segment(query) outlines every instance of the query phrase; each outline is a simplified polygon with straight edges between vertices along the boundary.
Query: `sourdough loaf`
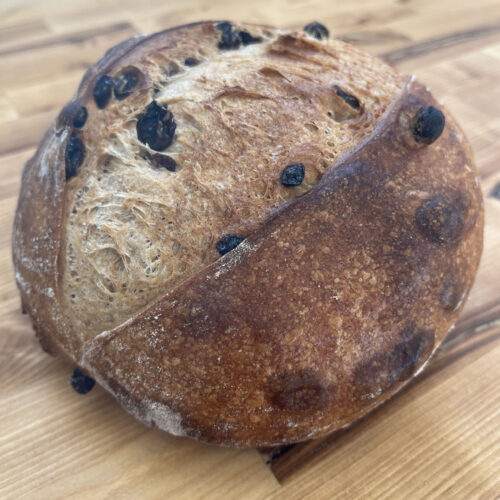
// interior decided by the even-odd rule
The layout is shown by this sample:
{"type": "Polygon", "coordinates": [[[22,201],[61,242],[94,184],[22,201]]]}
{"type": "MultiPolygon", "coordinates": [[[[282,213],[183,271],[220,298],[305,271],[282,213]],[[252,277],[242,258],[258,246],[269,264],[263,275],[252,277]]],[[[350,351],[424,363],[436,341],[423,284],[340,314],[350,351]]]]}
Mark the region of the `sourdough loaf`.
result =
{"type": "Polygon", "coordinates": [[[482,247],[482,200],[470,147],[456,123],[419,83],[350,44],[328,38],[328,31],[316,22],[295,33],[262,26],[222,22],[204,22],[133,38],[113,48],[85,74],[77,92],[47,132],[39,148],[24,170],[13,236],[14,266],[23,304],[45,349],[74,363],[114,394],[127,410],[149,425],[222,445],[255,446],[282,444],[320,436],[350,423],[385,401],[419,372],[455,322],[474,279],[482,247]]]}

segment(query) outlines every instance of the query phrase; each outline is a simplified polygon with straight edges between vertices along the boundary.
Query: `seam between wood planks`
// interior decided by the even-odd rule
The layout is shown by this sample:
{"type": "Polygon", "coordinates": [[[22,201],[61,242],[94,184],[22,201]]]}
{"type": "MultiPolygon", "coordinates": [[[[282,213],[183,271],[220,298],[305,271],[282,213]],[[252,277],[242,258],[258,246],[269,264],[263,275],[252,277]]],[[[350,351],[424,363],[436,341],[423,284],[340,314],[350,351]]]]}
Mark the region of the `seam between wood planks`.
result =
{"type": "Polygon", "coordinates": [[[0,51],[0,56],[4,56],[54,46],[68,44],[78,44],[96,37],[122,31],[130,30],[135,33],[136,29],[128,21],[102,27],[65,35],[43,41],[37,41],[32,43],[6,49],[0,51]]]}
{"type": "Polygon", "coordinates": [[[424,41],[399,49],[394,50],[381,54],[379,57],[390,63],[396,63],[430,53],[435,51],[441,49],[460,44],[469,41],[485,37],[492,34],[500,33],[500,24],[496,25],[486,26],[464,31],[462,31],[424,41]]]}

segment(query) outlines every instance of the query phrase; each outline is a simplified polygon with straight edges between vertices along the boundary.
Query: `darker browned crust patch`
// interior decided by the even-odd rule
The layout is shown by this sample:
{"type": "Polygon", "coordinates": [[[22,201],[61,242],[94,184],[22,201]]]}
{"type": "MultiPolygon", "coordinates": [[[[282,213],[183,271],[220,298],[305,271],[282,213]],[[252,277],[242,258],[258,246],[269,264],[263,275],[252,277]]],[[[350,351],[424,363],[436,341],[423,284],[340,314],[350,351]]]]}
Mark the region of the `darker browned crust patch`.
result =
{"type": "Polygon", "coordinates": [[[434,345],[434,333],[430,331],[419,330],[413,325],[401,333],[395,344],[380,352],[357,366],[354,373],[352,384],[359,398],[374,398],[398,382],[404,381],[413,375],[421,359],[428,357],[434,345]]]}
{"type": "Polygon", "coordinates": [[[274,394],[271,401],[280,409],[294,411],[316,411],[324,408],[332,397],[333,389],[327,387],[318,374],[311,370],[307,370],[300,372],[290,372],[282,375],[271,381],[270,386],[274,394]]]}
{"type": "Polygon", "coordinates": [[[431,241],[442,244],[455,242],[461,235],[464,229],[463,210],[441,195],[436,195],[419,206],[416,212],[416,223],[419,230],[431,241]]]}

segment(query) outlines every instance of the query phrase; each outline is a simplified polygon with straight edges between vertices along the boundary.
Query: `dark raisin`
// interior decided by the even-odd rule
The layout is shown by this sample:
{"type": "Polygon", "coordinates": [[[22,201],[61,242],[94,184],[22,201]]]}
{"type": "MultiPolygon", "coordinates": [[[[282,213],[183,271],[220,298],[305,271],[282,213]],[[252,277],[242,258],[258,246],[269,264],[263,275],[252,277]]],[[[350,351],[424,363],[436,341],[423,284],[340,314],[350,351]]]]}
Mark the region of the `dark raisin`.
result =
{"type": "Polygon", "coordinates": [[[157,153],[150,156],[151,161],[154,166],[164,168],[174,173],[176,169],[176,161],[172,158],[170,156],[157,153]]]}
{"type": "Polygon", "coordinates": [[[413,135],[416,141],[421,143],[430,144],[437,140],[442,133],[445,125],[445,118],[443,113],[438,109],[432,106],[426,106],[420,108],[415,115],[413,119],[412,128],[413,135]]]}
{"type": "Polygon", "coordinates": [[[500,183],[498,183],[493,189],[491,193],[491,196],[499,200],[500,200],[500,183]]]}
{"type": "Polygon", "coordinates": [[[233,234],[226,234],[217,242],[216,247],[220,254],[224,255],[232,250],[238,246],[244,239],[244,238],[238,236],[233,234]]]}
{"type": "Polygon", "coordinates": [[[113,80],[110,76],[106,75],[102,75],[97,78],[93,91],[93,95],[96,103],[99,109],[105,108],[109,101],[111,97],[113,86],[113,80]]]}
{"type": "Polygon", "coordinates": [[[221,22],[216,25],[216,29],[218,29],[221,33],[221,38],[218,44],[218,47],[223,50],[233,49],[237,49],[241,44],[241,40],[239,32],[233,27],[231,23],[227,22],[221,22]]]}
{"type": "Polygon", "coordinates": [[[358,99],[353,95],[347,93],[341,89],[338,85],[334,85],[333,88],[336,92],[337,95],[341,98],[350,106],[355,109],[357,109],[360,107],[360,103],[358,99]]]}
{"type": "Polygon", "coordinates": [[[185,59],[184,64],[187,66],[192,67],[197,65],[201,62],[200,61],[192,57],[189,57],[185,59]]]}
{"type": "Polygon", "coordinates": [[[85,148],[84,144],[81,139],[72,134],[69,139],[66,147],[65,154],[65,168],[66,180],[68,180],[74,176],[75,176],[80,165],[83,163],[85,155],[85,148]]]}
{"type": "Polygon", "coordinates": [[[242,44],[246,46],[252,44],[261,43],[263,39],[260,37],[255,37],[253,36],[249,33],[245,31],[240,31],[240,33],[239,33],[242,44]]]}
{"type": "Polygon", "coordinates": [[[88,113],[86,107],[81,106],[76,112],[73,118],[73,126],[76,128],[81,128],[85,125],[88,115],[88,113]]]}
{"type": "Polygon", "coordinates": [[[95,384],[95,380],[81,372],[79,369],[75,369],[70,380],[70,384],[77,393],[84,395],[88,393],[93,388],[95,384]]]}
{"type": "Polygon", "coordinates": [[[161,151],[167,148],[172,143],[176,127],[172,113],[168,111],[167,106],[159,105],[153,100],[147,107],[144,113],[139,116],[136,127],[138,138],[141,142],[148,145],[153,149],[157,151],[161,151]]]}
{"type": "Polygon", "coordinates": [[[329,32],[327,28],[323,25],[317,22],[312,22],[308,24],[302,29],[311,36],[319,40],[325,39],[329,37],[329,32]]]}
{"type": "Polygon", "coordinates": [[[305,174],[305,167],[301,162],[296,164],[291,164],[284,168],[281,174],[281,182],[283,185],[288,187],[293,186],[298,186],[303,182],[305,174]]]}
{"type": "Polygon", "coordinates": [[[138,70],[134,69],[128,69],[120,74],[114,78],[113,84],[115,99],[122,100],[129,96],[140,81],[140,74],[138,70]]]}
{"type": "Polygon", "coordinates": [[[446,243],[451,242],[459,238],[463,230],[463,219],[461,211],[452,203],[442,196],[435,196],[422,204],[416,211],[416,224],[419,230],[428,237],[431,241],[439,243],[446,243]]]}

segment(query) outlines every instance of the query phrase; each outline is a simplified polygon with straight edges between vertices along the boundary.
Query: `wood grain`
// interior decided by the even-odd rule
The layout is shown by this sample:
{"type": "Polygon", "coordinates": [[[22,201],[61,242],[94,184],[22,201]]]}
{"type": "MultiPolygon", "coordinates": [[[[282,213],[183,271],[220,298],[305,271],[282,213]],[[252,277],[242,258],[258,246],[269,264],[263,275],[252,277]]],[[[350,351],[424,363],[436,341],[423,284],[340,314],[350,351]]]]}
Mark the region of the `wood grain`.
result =
{"type": "Polygon", "coordinates": [[[2,0],[0,7],[0,415],[0,498],[9,498],[379,498],[500,498],[500,263],[500,197],[493,196],[500,183],[500,1],[361,0],[354,3],[313,0],[284,0],[243,3],[226,0],[185,0],[181,2],[118,0],[2,0]],[[98,386],[84,398],[71,390],[68,383],[72,368],[43,353],[35,340],[28,319],[22,315],[11,268],[10,237],[22,166],[33,153],[47,125],[71,96],[84,70],[112,45],[136,33],[151,32],[194,20],[223,18],[278,25],[285,28],[298,28],[314,18],[326,24],[333,34],[376,53],[427,84],[456,117],[473,145],[486,198],[485,248],[477,280],[460,321],[426,371],[402,393],[353,427],[317,441],[271,451],[218,449],[146,428],[131,418],[98,386]]]}

